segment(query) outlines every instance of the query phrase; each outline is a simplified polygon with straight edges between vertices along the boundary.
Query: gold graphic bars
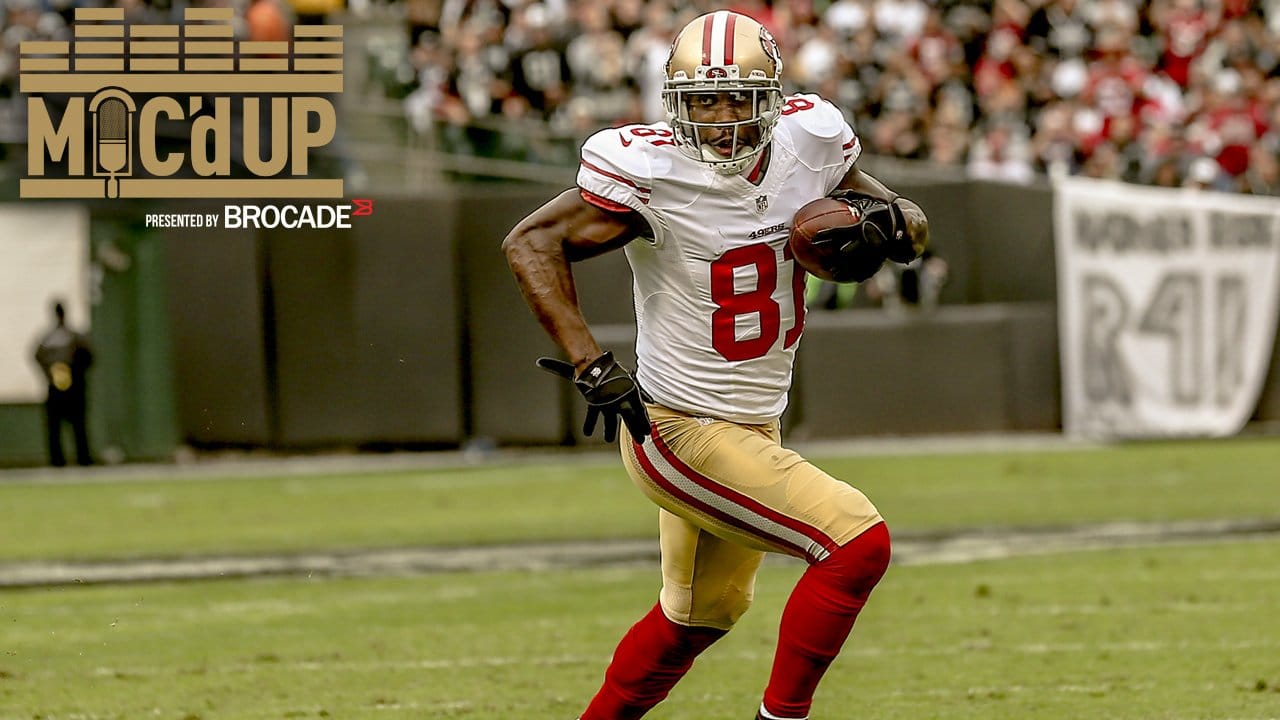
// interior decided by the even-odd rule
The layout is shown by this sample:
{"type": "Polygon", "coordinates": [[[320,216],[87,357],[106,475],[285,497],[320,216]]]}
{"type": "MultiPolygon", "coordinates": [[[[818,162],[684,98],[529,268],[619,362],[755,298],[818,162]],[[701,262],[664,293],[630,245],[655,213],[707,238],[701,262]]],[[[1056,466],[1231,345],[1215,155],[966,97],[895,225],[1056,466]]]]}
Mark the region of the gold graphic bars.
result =
{"type": "Polygon", "coordinates": [[[275,93],[337,93],[343,90],[343,27],[328,25],[294,27],[293,42],[235,41],[232,8],[186,8],[182,25],[131,25],[126,29],[122,8],[76,8],[73,41],[25,41],[20,44],[20,92],[27,94],[54,93],[91,94],[110,86],[132,93],[248,94],[275,93]]]}

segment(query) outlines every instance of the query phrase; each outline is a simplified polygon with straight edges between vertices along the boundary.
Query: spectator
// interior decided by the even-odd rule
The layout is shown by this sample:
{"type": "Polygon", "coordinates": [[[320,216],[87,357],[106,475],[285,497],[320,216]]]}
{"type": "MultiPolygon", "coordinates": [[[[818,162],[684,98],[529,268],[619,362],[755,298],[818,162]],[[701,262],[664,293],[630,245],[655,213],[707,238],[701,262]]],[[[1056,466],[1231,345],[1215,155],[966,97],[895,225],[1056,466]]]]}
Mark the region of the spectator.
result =
{"type": "Polygon", "coordinates": [[[1123,179],[1125,168],[1120,152],[1112,142],[1103,140],[1095,146],[1080,168],[1080,174],[1084,176],[1098,179],[1117,180],[1123,179]]]}
{"type": "Polygon", "coordinates": [[[922,0],[875,0],[873,20],[877,32],[894,44],[911,45],[924,30],[929,9],[922,0]]]}
{"type": "Polygon", "coordinates": [[[1048,54],[1060,60],[1066,59],[1081,58],[1092,43],[1093,32],[1082,4],[1079,0],[1049,0],[1032,14],[1026,30],[1029,46],[1037,52],[1048,54]]]}
{"type": "Polygon", "coordinates": [[[1142,146],[1138,141],[1136,121],[1131,114],[1114,118],[1108,127],[1107,141],[1115,150],[1120,171],[1120,178],[1127,182],[1135,183],[1140,181],[1142,176],[1144,153],[1142,146]]]}
{"type": "Polygon", "coordinates": [[[968,140],[966,131],[959,126],[946,124],[937,124],[929,130],[926,157],[932,163],[945,166],[964,166],[968,149],[968,140]]]}
{"type": "Polygon", "coordinates": [[[1025,139],[1017,136],[1007,125],[1000,123],[993,123],[980,134],[973,145],[968,164],[968,173],[975,178],[1022,184],[1030,182],[1035,177],[1025,139]]]}
{"type": "Polygon", "coordinates": [[[63,424],[70,424],[74,434],[77,464],[84,466],[92,464],[87,428],[87,372],[93,361],[93,354],[88,339],[67,326],[64,306],[60,301],[53,304],[54,326],[41,337],[34,356],[47,382],[47,392],[44,408],[46,424],[48,453],[51,465],[62,468],[66,463],[61,436],[63,424]]]}
{"type": "Polygon", "coordinates": [[[827,8],[824,17],[824,23],[838,33],[842,39],[847,40],[860,32],[869,26],[871,21],[871,15],[870,0],[837,0],[827,8]]]}
{"type": "Polygon", "coordinates": [[[923,158],[925,151],[924,139],[921,134],[917,118],[912,112],[905,110],[897,110],[882,114],[874,123],[869,137],[864,139],[869,150],[877,154],[908,158],[923,158]]]}
{"type": "Polygon", "coordinates": [[[652,9],[656,8],[667,18],[670,14],[670,9],[665,2],[656,1],[647,3],[643,0],[618,0],[610,6],[611,20],[611,25],[627,39],[638,31],[650,30],[654,29],[652,14],[652,9]]]}
{"type": "Polygon", "coordinates": [[[1131,37],[1135,36],[1139,28],[1139,20],[1133,0],[1094,0],[1086,6],[1085,11],[1089,24],[1094,32],[1098,34],[1112,32],[1131,37]]]}
{"type": "Polygon", "coordinates": [[[839,48],[839,41],[836,30],[828,26],[821,26],[802,44],[796,54],[794,78],[803,86],[814,87],[820,86],[834,75],[838,64],[839,48]]]}
{"type": "Polygon", "coordinates": [[[1197,157],[1190,162],[1184,183],[1184,187],[1203,190],[1227,190],[1228,186],[1226,176],[1216,161],[1208,157],[1197,157]]]}
{"type": "Polygon", "coordinates": [[[1112,29],[1099,32],[1097,57],[1088,64],[1087,78],[1081,99],[1087,104],[1097,108],[1105,120],[1118,116],[1132,114],[1137,106],[1137,101],[1149,74],[1141,61],[1131,53],[1129,42],[1132,36],[1120,30],[1112,29]]]}
{"type": "Polygon", "coordinates": [[[292,22],[289,16],[289,9],[279,0],[252,0],[245,12],[245,18],[247,29],[247,38],[251,41],[278,42],[290,41],[292,22]]]}
{"type": "Polygon", "coordinates": [[[1068,101],[1058,101],[1047,106],[1040,111],[1030,150],[1034,167],[1039,171],[1053,175],[1066,174],[1075,169],[1076,137],[1074,125],[1075,106],[1068,101]]]}
{"type": "Polygon", "coordinates": [[[1236,187],[1238,191],[1250,194],[1280,197],[1280,149],[1277,142],[1270,140],[1263,140],[1254,144],[1251,149],[1249,166],[1247,170],[1237,178],[1236,187]]]}
{"type": "Polygon", "coordinates": [[[984,51],[974,68],[974,81],[975,93],[979,98],[994,94],[1001,83],[1014,79],[1017,74],[1017,68],[1013,62],[1013,53],[1019,42],[1017,32],[1008,28],[1002,28],[989,35],[984,51]]]}
{"type": "Polygon", "coordinates": [[[1205,102],[1189,133],[1198,138],[1203,152],[1212,156],[1226,173],[1234,177],[1241,175],[1249,165],[1250,150],[1267,130],[1263,107],[1243,93],[1239,74],[1229,68],[1218,72],[1205,94],[1205,102]]]}
{"type": "Polygon", "coordinates": [[[409,47],[417,46],[424,34],[435,36],[440,34],[444,0],[405,0],[405,15],[409,47]]]}
{"type": "Polygon", "coordinates": [[[657,122],[665,118],[661,94],[665,63],[669,49],[669,39],[674,30],[671,24],[669,9],[661,2],[652,2],[647,11],[647,22],[629,35],[625,50],[628,74],[631,87],[635,88],[638,95],[637,101],[639,118],[646,124],[657,122]]]}
{"type": "Polygon", "coordinates": [[[1159,187],[1172,188],[1182,187],[1184,182],[1179,165],[1178,159],[1174,157],[1165,157],[1156,163],[1146,179],[1147,184],[1159,187]]]}
{"type": "Polygon", "coordinates": [[[925,251],[920,257],[905,265],[888,263],[862,286],[869,301],[891,313],[898,313],[915,310],[932,310],[937,306],[942,288],[948,279],[949,270],[946,261],[929,251],[925,251]]]}
{"type": "Polygon", "coordinates": [[[548,121],[568,98],[571,76],[564,49],[556,39],[549,24],[546,7],[536,3],[525,7],[523,14],[527,36],[520,39],[521,48],[514,53],[511,59],[513,90],[528,102],[532,109],[548,121]]]}
{"type": "Polygon", "coordinates": [[[576,6],[574,12],[581,31],[570,40],[566,49],[566,59],[570,72],[570,104],[560,121],[574,137],[584,135],[619,119],[632,117],[635,113],[636,97],[634,89],[628,85],[626,48],[624,35],[614,29],[607,6],[597,3],[583,3],[576,6]]]}
{"type": "Polygon", "coordinates": [[[502,104],[510,88],[500,76],[506,62],[501,46],[494,47],[486,45],[478,27],[467,25],[458,32],[453,75],[450,82],[466,109],[468,116],[483,118],[501,112],[502,104]],[[498,49],[498,58],[492,51],[498,49]]]}
{"type": "Polygon", "coordinates": [[[943,22],[940,10],[936,8],[929,8],[923,30],[911,46],[910,53],[911,58],[931,84],[935,87],[947,79],[955,76],[964,66],[964,53],[963,46],[958,38],[943,22]]]}
{"type": "Polygon", "coordinates": [[[1181,87],[1186,88],[1190,85],[1192,65],[1205,50],[1217,21],[1201,4],[1201,0],[1173,0],[1168,4],[1159,3],[1153,7],[1152,20],[1162,42],[1161,70],[1181,87]]]}

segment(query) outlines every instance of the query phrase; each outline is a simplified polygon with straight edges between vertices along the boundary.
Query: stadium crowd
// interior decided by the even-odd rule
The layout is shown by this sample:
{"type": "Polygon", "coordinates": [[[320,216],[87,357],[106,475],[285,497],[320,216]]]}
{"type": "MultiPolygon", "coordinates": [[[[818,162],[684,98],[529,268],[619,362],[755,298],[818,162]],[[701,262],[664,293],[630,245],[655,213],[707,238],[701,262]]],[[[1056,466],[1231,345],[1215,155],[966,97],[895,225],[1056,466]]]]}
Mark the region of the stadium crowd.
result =
{"type": "MultiPolygon", "coordinates": [[[[776,37],[785,57],[788,90],[816,91],[836,103],[855,126],[868,153],[963,167],[971,176],[1026,183],[1039,173],[1070,173],[1164,186],[1194,186],[1280,196],[1280,0],[775,0],[741,0],[730,7],[761,19],[776,37]]],[[[415,127],[452,151],[547,161],[563,160],[564,151],[595,128],[627,122],[663,120],[659,91],[672,32],[696,15],[725,5],[701,0],[407,0],[414,85],[405,107],[415,127]]]]}

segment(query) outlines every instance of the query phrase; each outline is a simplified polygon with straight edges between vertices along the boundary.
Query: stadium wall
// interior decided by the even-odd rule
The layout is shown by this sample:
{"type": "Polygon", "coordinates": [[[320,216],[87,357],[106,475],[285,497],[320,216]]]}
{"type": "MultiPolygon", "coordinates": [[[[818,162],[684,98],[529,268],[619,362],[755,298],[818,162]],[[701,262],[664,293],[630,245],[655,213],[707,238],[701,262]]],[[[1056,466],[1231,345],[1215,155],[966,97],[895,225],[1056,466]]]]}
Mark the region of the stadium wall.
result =
{"type": "MultiPolygon", "coordinates": [[[[176,337],[211,332],[204,340],[178,342],[180,385],[202,378],[199,391],[181,398],[184,436],[199,444],[263,444],[278,446],[397,444],[454,445],[477,437],[507,444],[592,442],[581,436],[582,411],[570,388],[533,367],[536,356],[557,352],[525,308],[500,251],[500,240],[520,218],[564,189],[551,186],[463,185],[423,198],[379,198],[373,218],[380,226],[342,237],[267,235],[244,241],[240,260],[198,257],[212,249],[192,238],[172,244],[196,255],[178,262],[206,273],[219,262],[229,274],[238,263],[253,281],[246,289],[207,275],[204,281],[222,294],[237,294],[243,347],[234,354],[254,359],[237,403],[223,407],[215,426],[201,425],[205,403],[190,398],[219,397],[227,381],[202,370],[222,351],[232,354],[200,310],[220,305],[192,297],[198,278],[172,282],[176,337]],[[386,311],[403,318],[381,327],[377,349],[359,345],[386,311]],[[379,354],[390,348],[406,348],[408,367],[380,364],[379,354]],[[249,418],[250,435],[233,432],[237,418],[249,418]]],[[[932,218],[934,248],[952,266],[939,312],[894,319],[877,310],[811,313],[787,423],[793,436],[815,437],[932,432],[1056,430],[1061,424],[1051,195],[1050,188],[893,176],[878,170],[892,185],[921,202],[932,218]]],[[[634,337],[629,268],[619,252],[585,262],[575,277],[584,312],[602,341],[630,362],[634,337]]],[[[1257,419],[1280,419],[1280,371],[1274,370],[1257,419]]]]}
{"type": "MultiPolygon", "coordinates": [[[[533,367],[536,356],[557,352],[525,308],[500,251],[500,240],[519,219],[564,188],[526,185],[455,185],[427,196],[377,198],[375,213],[348,232],[153,231],[140,227],[141,210],[120,205],[93,211],[92,240],[102,299],[93,307],[93,332],[101,360],[94,371],[91,428],[98,453],[129,460],[166,457],[182,442],[201,447],[452,447],[477,438],[505,444],[596,442],[581,437],[582,408],[570,388],[533,367]],[[123,266],[103,261],[113,255],[129,259],[123,266]]],[[[1051,194],[1047,186],[1027,187],[903,176],[877,170],[877,174],[923,205],[931,217],[934,249],[950,264],[951,278],[936,313],[893,318],[877,310],[811,311],[786,424],[792,437],[987,431],[1053,431],[1061,426],[1051,194]]],[[[629,271],[621,253],[588,260],[577,274],[578,292],[588,320],[608,345],[630,363],[634,336],[629,271]]],[[[0,405],[0,464],[36,464],[44,457],[38,405],[0,405]]],[[[1280,352],[1273,352],[1269,379],[1253,419],[1280,422],[1280,352]]]]}
{"type": "Polygon", "coordinates": [[[275,230],[233,235],[224,231],[169,231],[168,301],[172,308],[179,415],[184,439],[198,446],[256,446],[289,447],[444,444],[462,441],[466,411],[464,326],[458,231],[453,221],[458,199],[445,196],[379,201],[377,212],[349,230],[305,232],[275,230]]]}

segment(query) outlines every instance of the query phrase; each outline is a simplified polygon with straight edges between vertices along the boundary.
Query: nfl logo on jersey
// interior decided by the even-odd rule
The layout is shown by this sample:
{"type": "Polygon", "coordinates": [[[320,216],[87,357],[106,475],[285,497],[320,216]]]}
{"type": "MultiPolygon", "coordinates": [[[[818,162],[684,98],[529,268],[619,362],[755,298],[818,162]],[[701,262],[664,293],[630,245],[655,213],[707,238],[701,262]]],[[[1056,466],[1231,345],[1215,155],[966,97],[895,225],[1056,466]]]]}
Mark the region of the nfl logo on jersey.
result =
{"type": "Polygon", "coordinates": [[[762,214],[767,210],[769,202],[768,197],[764,195],[756,197],[756,212],[762,214]]]}

